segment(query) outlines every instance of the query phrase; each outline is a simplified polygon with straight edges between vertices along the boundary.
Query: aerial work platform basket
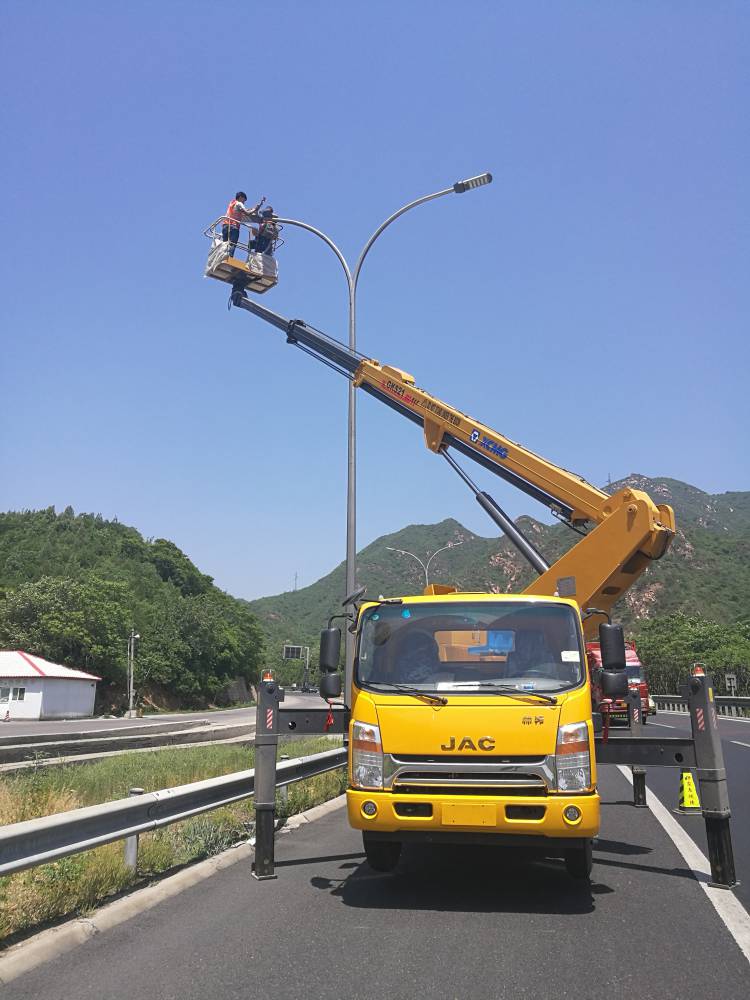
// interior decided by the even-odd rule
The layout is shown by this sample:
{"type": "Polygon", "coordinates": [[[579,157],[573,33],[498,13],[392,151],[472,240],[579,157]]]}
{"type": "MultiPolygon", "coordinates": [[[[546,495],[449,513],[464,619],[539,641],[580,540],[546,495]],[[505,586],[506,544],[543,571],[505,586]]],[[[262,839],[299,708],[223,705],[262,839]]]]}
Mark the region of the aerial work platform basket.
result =
{"type": "Polygon", "coordinates": [[[263,293],[278,284],[278,265],[273,253],[284,242],[279,238],[280,226],[274,223],[270,233],[262,228],[260,218],[257,225],[244,222],[240,223],[221,216],[204,231],[204,235],[212,240],[204,275],[259,294],[263,293]],[[229,228],[230,220],[232,226],[239,229],[236,240],[231,238],[229,228]],[[260,244],[262,252],[257,248],[260,244]]]}

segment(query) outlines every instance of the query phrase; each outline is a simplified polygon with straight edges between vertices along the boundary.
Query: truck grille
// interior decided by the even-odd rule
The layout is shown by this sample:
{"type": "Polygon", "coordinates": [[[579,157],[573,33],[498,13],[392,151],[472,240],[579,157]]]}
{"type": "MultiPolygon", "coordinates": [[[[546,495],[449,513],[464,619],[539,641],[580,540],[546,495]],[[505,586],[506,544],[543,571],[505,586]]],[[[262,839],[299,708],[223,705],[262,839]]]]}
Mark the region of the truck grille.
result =
{"type": "Polygon", "coordinates": [[[391,774],[386,780],[386,787],[399,794],[475,794],[506,796],[511,795],[527,796],[544,795],[556,786],[554,757],[522,758],[483,758],[475,763],[462,758],[433,758],[427,761],[404,756],[386,755],[389,760],[391,774]]]}

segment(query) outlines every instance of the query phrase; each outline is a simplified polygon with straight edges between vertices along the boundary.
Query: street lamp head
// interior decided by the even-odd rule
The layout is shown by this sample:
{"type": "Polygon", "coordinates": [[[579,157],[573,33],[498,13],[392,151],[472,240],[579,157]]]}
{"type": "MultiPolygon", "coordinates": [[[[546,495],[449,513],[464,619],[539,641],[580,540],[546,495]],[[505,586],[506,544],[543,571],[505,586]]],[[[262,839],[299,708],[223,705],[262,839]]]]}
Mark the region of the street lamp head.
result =
{"type": "Polygon", "coordinates": [[[492,174],[488,172],[457,182],[453,186],[454,193],[462,193],[483,186],[492,182],[492,174]]]}

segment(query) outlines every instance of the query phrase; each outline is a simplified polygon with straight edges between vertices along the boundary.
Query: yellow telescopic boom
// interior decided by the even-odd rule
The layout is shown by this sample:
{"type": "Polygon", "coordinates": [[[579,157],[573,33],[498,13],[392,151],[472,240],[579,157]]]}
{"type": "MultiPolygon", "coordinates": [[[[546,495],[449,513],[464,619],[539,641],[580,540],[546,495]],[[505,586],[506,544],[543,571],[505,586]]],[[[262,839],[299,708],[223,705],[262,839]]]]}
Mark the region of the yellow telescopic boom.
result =
{"type": "MultiPolygon", "coordinates": [[[[426,446],[437,454],[443,454],[477,493],[477,498],[487,510],[483,497],[499,510],[487,494],[480,494],[456,464],[449,450],[463,454],[542,503],[583,536],[549,568],[538,553],[530,559],[541,574],[523,591],[530,594],[574,597],[581,609],[594,608],[607,612],[653,561],[663,556],[675,534],[674,512],[669,505],[656,505],[644,491],[626,488],[610,496],[581,477],[552,463],[415,385],[414,377],[404,371],[352,352],[344,345],[298,320],[289,321],[236,291],[231,301],[286,332],[288,340],[353,380],[353,384],[423,427],[426,446]]],[[[501,510],[511,540],[520,533],[501,510]]],[[[590,624],[592,637],[596,623],[590,624]]]]}

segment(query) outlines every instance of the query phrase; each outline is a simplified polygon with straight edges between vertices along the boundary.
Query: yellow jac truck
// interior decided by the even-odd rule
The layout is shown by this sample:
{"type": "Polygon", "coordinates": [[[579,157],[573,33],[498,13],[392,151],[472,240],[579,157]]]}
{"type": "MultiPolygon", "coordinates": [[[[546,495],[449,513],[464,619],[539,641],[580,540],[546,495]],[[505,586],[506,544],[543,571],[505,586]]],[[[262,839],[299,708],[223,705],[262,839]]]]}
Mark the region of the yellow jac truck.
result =
{"type": "MultiPolygon", "coordinates": [[[[362,832],[367,861],[376,871],[390,871],[397,864],[403,842],[416,841],[508,844],[539,849],[548,856],[562,856],[571,875],[586,879],[591,869],[591,841],[600,828],[591,693],[580,610],[573,599],[523,595],[431,592],[423,595],[364,602],[359,608],[351,700],[348,806],[349,823],[362,832]]],[[[616,652],[623,639],[617,627],[604,625],[603,644],[613,668],[604,678],[610,694],[625,692],[624,655],[616,652]]],[[[321,665],[336,663],[339,630],[329,628],[322,634],[321,665]]],[[[321,693],[337,694],[337,674],[323,676],[321,693]]]]}
{"type": "MultiPolygon", "coordinates": [[[[394,596],[358,603],[362,592],[347,597],[349,627],[356,630],[354,654],[346,664],[343,695],[350,713],[348,813],[351,825],[362,831],[368,862],[377,870],[393,869],[405,841],[495,842],[538,848],[550,856],[563,856],[572,875],[587,878],[591,864],[591,841],[598,831],[599,814],[593,730],[614,700],[628,693],[623,632],[609,620],[612,606],[652,563],[665,554],[676,530],[671,506],[655,504],[644,491],[626,488],[610,495],[418,387],[411,374],[357,353],[300,320],[288,320],[247,297],[245,276],[234,277],[230,302],[283,331],[287,341],[350,379],[357,388],[422,428],[427,447],[445,460],[538,575],[520,594],[458,593],[439,586],[422,595],[394,596]],[[575,534],[575,544],[551,564],[489,494],[474,483],[456,457],[467,458],[542,504],[575,534]],[[595,640],[598,626],[602,662],[593,670],[586,661],[585,640],[595,640]]],[[[332,700],[342,693],[339,665],[341,631],[330,622],[320,638],[321,696],[332,700]]]]}

